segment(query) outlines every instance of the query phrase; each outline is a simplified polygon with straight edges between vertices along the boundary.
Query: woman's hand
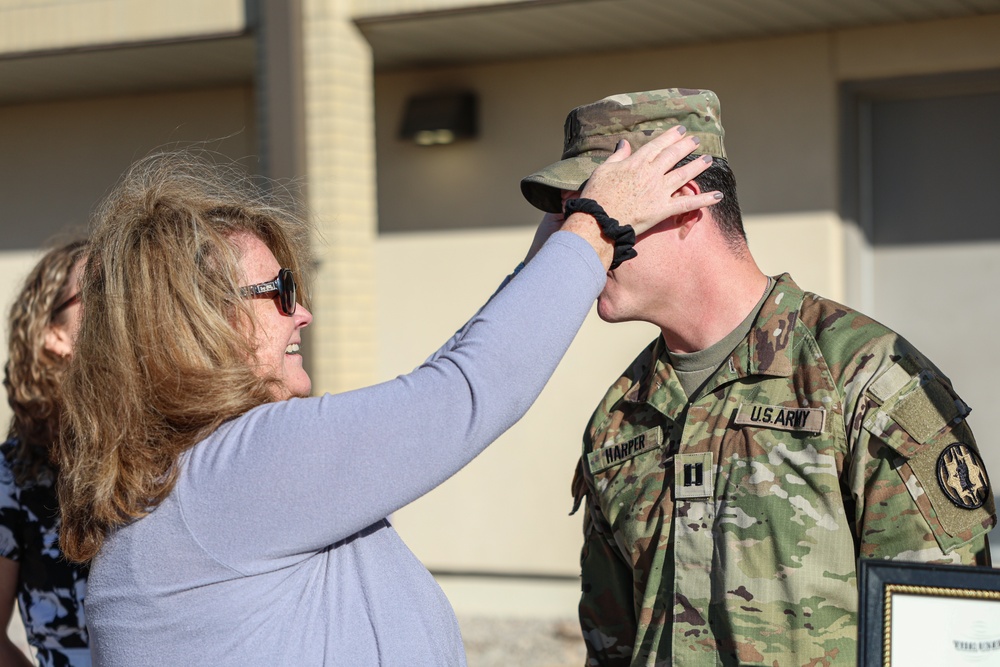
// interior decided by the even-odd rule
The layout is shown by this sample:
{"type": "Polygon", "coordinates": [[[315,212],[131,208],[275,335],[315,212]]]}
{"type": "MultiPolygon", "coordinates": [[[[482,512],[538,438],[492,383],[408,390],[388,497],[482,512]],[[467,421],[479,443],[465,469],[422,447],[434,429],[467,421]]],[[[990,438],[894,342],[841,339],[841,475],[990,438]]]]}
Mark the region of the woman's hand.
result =
{"type": "Polygon", "coordinates": [[[631,225],[638,236],[665,219],[718,203],[721,193],[677,194],[682,187],[708,168],[712,161],[709,155],[675,169],[675,165],[698,147],[698,139],[686,133],[684,126],[675,126],[633,152],[626,141],[595,170],[579,196],[597,201],[609,216],[616,219],[623,225],[631,225]]]}

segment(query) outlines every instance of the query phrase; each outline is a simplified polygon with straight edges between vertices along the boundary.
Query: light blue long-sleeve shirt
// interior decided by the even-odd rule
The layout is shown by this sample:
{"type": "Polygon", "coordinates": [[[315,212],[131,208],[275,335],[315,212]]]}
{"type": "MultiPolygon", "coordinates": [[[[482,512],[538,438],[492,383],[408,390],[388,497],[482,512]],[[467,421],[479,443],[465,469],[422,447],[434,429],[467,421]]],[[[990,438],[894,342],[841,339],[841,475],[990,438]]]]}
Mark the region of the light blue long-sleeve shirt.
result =
{"type": "Polygon", "coordinates": [[[353,392],[265,404],[224,425],[183,455],[176,487],[152,513],[111,533],[92,565],[87,602],[87,615],[95,664],[108,667],[275,666],[465,665],[464,651],[455,615],[442,591],[385,518],[432,489],[462,468],[525,413],[548,380],[605,283],[605,272],[591,246],[570,232],[555,234],[523,271],[481,309],[457,335],[417,370],[387,382],[353,392]]]}

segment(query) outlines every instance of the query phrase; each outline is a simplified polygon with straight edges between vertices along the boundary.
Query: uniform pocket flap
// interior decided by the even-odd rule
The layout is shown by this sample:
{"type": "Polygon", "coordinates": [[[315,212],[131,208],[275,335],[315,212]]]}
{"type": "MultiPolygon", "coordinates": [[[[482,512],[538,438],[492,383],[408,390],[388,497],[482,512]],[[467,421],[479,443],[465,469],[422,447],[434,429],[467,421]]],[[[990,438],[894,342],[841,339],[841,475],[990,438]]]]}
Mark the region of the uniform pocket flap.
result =
{"type": "Polygon", "coordinates": [[[868,396],[881,406],[871,411],[865,421],[865,428],[907,458],[911,457],[947,426],[959,423],[971,410],[951,389],[951,388],[929,368],[906,373],[907,380],[902,376],[906,369],[901,363],[891,368],[868,389],[868,396]],[[890,395],[886,395],[889,389],[896,389],[890,395]]]}

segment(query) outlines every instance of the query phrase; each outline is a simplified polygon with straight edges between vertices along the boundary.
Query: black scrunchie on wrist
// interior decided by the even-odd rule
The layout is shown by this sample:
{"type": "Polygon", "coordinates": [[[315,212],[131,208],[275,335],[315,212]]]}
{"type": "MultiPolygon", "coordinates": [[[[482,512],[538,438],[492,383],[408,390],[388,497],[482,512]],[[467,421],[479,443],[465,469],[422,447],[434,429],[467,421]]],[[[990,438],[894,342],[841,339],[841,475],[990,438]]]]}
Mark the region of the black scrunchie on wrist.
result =
{"type": "Polygon", "coordinates": [[[566,201],[564,207],[566,217],[575,212],[580,212],[588,214],[594,217],[603,234],[613,241],[615,248],[613,260],[610,266],[612,270],[618,267],[623,262],[638,255],[634,249],[635,239],[634,229],[629,225],[620,225],[618,221],[608,215],[597,201],[585,198],[579,198],[566,201]]]}

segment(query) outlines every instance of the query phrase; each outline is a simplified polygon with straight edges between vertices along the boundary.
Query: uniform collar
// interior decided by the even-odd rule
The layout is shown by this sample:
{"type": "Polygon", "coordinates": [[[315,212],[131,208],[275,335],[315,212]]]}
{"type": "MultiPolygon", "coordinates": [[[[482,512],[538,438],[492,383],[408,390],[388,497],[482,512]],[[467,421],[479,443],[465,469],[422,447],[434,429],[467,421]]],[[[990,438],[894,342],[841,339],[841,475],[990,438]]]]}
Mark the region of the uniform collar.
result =
{"type": "Polygon", "coordinates": [[[775,286],[765,301],[749,334],[735,349],[729,360],[730,369],[739,377],[762,375],[789,377],[793,371],[792,350],[794,346],[794,332],[804,294],[787,273],[775,277],[775,286]]]}
{"type": "Polygon", "coordinates": [[[668,409],[667,416],[676,420],[686,404],[686,396],[669,360],[669,355],[662,335],[660,335],[649,349],[652,362],[649,369],[629,389],[624,396],[625,400],[636,403],[646,402],[661,411],[668,409]]]}
{"type": "MultiPolygon", "coordinates": [[[[794,340],[794,331],[804,294],[787,273],[776,276],[774,286],[761,308],[757,318],[747,337],[739,343],[722,368],[709,382],[716,386],[732,380],[755,375],[789,377],[795,368],[791,356],[794,340]]],[[[650,349],[653,364],[624,394],[624,399],[631,402],[647,402],[659,409],[668,405],[678,406],[678,413],[687,402],[683,391],[670,363],[666,346],[661,334],[650,349]]]]}

